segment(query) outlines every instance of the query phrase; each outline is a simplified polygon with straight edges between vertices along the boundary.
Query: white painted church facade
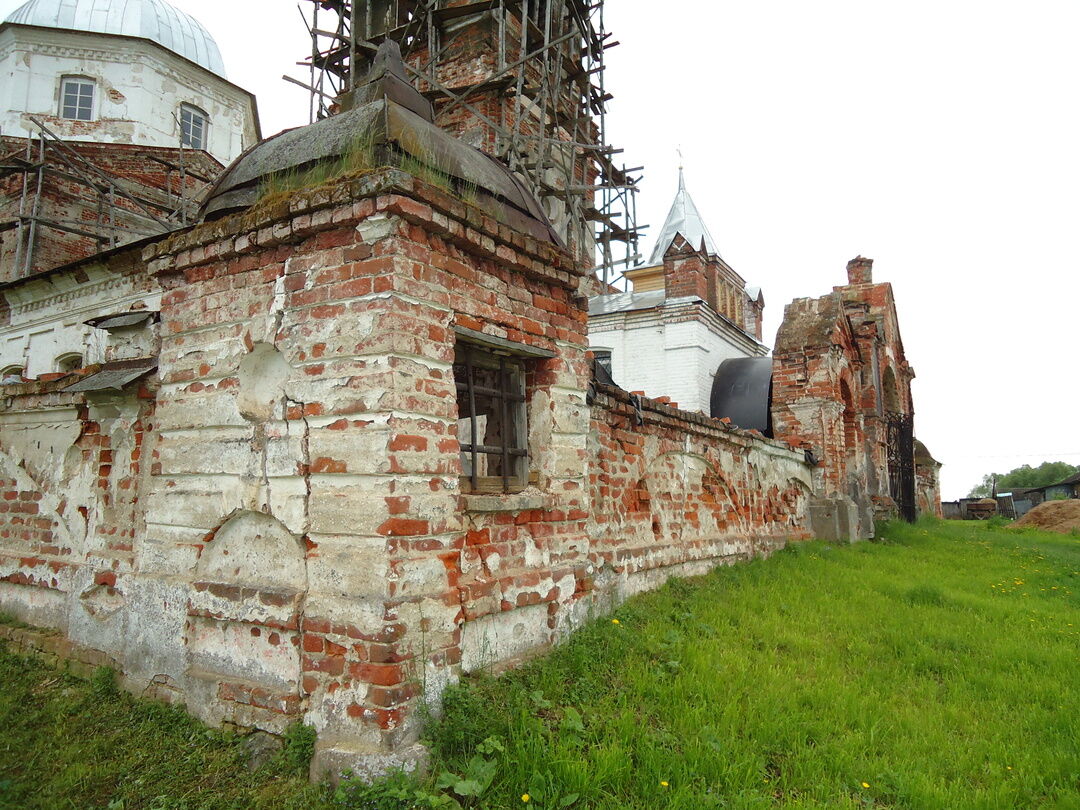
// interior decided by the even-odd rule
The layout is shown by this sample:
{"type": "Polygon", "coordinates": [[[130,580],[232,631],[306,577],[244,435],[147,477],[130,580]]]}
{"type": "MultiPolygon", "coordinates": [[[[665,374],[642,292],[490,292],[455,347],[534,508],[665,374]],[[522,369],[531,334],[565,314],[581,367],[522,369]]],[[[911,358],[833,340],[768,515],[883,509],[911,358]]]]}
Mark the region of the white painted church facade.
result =
{"type": "Polygon", "coordinates": [[[766,356],[769,350],[761,341],[763,298],[759,288],[749,286],[719,255],[716,244],[688,191],[680,168],[678,191],[648,262],[624,274],[633,287],[630,291],[593,296],[589,308],[589,345],[601,363],[607,366],[615,383],[629,391],[642,391],[651,398],[666,396],[684,410],[709,413],[712,388],[717,369],[725,359],[766,356]]]}
{"type": "Polygon", "coordinates": [[[0,26],[0,135],[24,137],[37,130],[28,118],[33,114],[64,139],[165,147],[185,146],[206,151],[224,165],[261,139],[254,96],[228,81],[218,45],[198,21],[160,0],[31,0],[12,12],[0,26]]]}
{"type": "MultiPolygon", "coordinates": [[[[189,169],[199,168],[207,182],[261,138],[255,96],[226,79],[224,64],[216,42],[198,21],[161,0],[29,0],[0,22],[0,139],[15,160],[36,157],[41,133],[31,116],[68,145],[116,145],[116,149],[102,152],[109,162],[101,166],[110,177],[128,183],[133,194],[148,194],[140,176],[158,148],[171,162],[187,151],[189,169]]],[[[0,289],[8,310],[0,320],[0,373],[8,382],[105,362],[106,333],[86,321],[127,311],[156,312],[161,294],[154,287],[110,274],[94,262],[81,264],[78,277],[48,267],[23,279],[8,249],[0,254],[0,289]],[[72,307],[72,292],[78,287],[78,307],[72,307]]],[[[0,209],[0,227],[11,237],[26,205],[20,206],[18,188],[12,183],[0,209]]],[[[69,211],[77,204],[66,190],[59,198],[69,211]]],[[[120,244],[138,235],[124,235],[120,244]]]]}

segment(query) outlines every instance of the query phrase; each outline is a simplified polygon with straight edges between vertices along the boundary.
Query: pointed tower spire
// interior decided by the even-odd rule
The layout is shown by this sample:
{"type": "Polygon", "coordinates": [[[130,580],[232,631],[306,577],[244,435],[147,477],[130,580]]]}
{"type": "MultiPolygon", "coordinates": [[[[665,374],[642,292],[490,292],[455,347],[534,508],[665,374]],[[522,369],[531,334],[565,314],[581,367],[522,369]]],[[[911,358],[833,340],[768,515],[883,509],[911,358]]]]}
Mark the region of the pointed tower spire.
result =
{"type": "Polygon", "coordinates": [[[719,255],[716,245],[697,208],[686,189],[680,151],[680,160],[678,186],[676,195],[649,259],[649,265],[656,265],[663,262],[664,255],[679,234],[691,245],[702,246],[706,253],[719,255]]]}

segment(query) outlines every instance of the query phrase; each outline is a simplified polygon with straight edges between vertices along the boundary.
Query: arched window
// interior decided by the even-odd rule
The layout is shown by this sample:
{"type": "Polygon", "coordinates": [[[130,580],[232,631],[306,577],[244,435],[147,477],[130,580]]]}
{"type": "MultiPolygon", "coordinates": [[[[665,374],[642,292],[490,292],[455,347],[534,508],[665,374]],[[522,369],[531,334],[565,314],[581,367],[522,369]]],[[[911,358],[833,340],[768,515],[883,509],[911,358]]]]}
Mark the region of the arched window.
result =
{"type": "Polygon", "coordinates": [[[55,360],[56,372],[70,373],[82,368],[84,364],[82,355],[77,353],[69,353],[60,356],[55,360]]]}
{"type": "Polygon", "coordinates": [[[882,381],[882,398],[883,408],[886,414],[898,414],[904,411],[895,372],[891,366],[886,368],[882,381]]]}
{"type": "Polygon", "coordinates": [[[17,365],[11,365],[0,369],[0,383],[22,382],[24,367],[17,365]]]}
{"type": "Polygon", "coordinates": [[[60,116],[66,119],[82,121],[92,121],[94,117],[94,109],[95,83],[93,79],[83,76],[64,76],[61,81],[60,116]]]}
{"type": "Polygon", "coordinates": [[[209,122],[207,114],[198,108],[188,104],[182,104],[180,112],[181,142],[183,146],[199,150],[207,150],[209,122]]]}

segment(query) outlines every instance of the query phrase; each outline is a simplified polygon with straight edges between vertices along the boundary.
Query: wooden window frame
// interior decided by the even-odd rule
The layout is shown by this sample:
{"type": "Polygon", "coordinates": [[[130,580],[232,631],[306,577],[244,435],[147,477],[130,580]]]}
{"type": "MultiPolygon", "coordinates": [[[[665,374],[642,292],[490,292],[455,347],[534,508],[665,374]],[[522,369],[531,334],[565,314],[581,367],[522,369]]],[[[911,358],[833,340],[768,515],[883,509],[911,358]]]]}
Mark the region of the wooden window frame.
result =
{"type": "Polygon", "coordinates": [[[75,121],[90,122],[95,121],[95,111],[97,83],[93,78],[80,75],[66,75],[61,77],[59,114],[62,119],[75,121]],[[78,87],[74,94],[74,102],[70,107],[72,114],[68,114],[69,107],[68,100],[68,86],[78,87]],[[89,88],[89,106],[85,110],[86,117],[81,116],[84,109],[82,102],[86,93],[82,92],[84,88],[89,88]]]}
{"type": "Polygon", "coordinates": [[[205,111],[191,104],[183,103],[180,106],[180,113],[179,118],[181,145],[186,148],[203,151],[208,151],[210,121],[209,116],[205,111]],[[197,144],[192,135],[193,123],[197,118],[200,123],[200,139],[197,144]]]}
{"type": "Polygon", "coordinates": [[[454,374],[457,401],[466,405],[458,411],[467,412],[470,423],[470,442],[459,441],[461,457],[470,459],[470,474],[460,476],[462,490],[473,494],[486,493],[510,494],[521,491],[537,481],[537,476],[530,472],[531,455],[528,446],[528,399],[526,380],[530,360],[554,357],[555,353],[458,327],[454,329],[458,339],[455,349],[454,374]],[[478,394],[494,399],[500,408],[502,424],[512,426],[512,435],[501,435],[499,445],[485,445],[475,441],[478,434],[476,400],[478,394]],[[481,476],[479,472],[481,455],[500,457],[502,474],[498,476],[481,476]],[[477,368],[497,371],[498,386],[494,388],[477,385],[475,372],[477,368]],[[464,381],[458,381],[458,370],[464,370],[464,381]]]}

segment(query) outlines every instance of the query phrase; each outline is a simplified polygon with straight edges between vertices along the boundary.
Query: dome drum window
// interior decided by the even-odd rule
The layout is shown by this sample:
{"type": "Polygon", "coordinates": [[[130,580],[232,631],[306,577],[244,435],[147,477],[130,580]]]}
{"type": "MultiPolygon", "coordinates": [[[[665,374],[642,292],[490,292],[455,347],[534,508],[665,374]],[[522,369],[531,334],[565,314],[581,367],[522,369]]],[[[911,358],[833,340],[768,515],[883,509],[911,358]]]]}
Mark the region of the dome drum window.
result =
{"type": "Polygon", "coordinates": [[[93,121],[93,114],[95,87],[94,80],[79,76],[69,76],[63,78],[61,82],[61,91],[60,114],[62,118],[80,121],[93,121]]]}
{"type": "Polygon", "coordinates": [[[183,104],[180,111],[181,144],[185,147],[204,151],[208,146],[208,117],[205,112],[191,105],[183,104]]]}

